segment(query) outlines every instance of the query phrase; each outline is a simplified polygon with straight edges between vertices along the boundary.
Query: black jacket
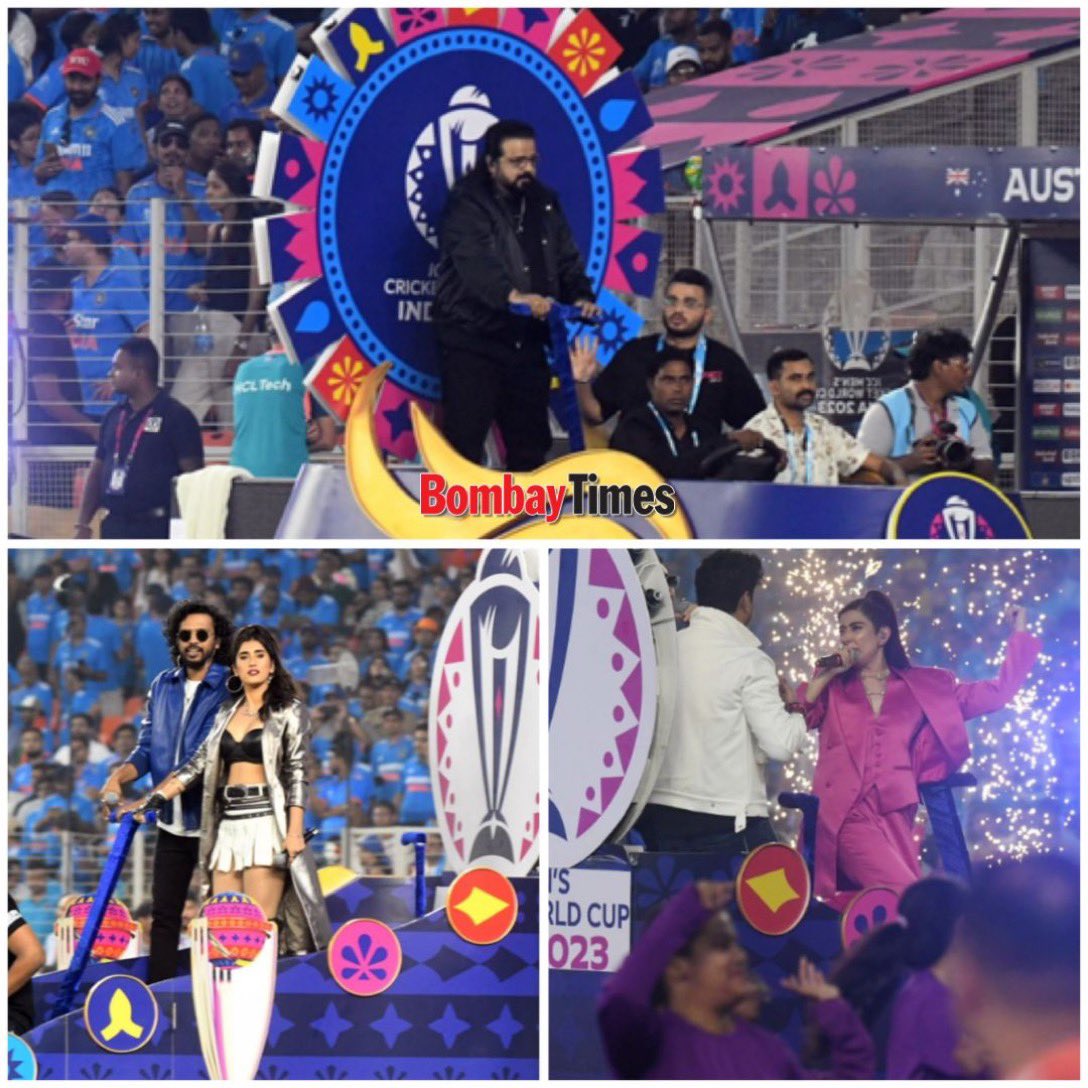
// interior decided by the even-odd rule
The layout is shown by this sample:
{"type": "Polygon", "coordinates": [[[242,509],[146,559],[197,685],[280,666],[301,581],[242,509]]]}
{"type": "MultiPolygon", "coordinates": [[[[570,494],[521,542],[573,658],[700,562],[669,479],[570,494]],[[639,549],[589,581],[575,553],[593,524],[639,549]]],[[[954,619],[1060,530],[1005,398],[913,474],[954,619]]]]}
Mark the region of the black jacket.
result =
{"type": "MultiPolygon", "coordinates": [[[[441,342],[456,346],[497,341],[513,348],[530,333],[531,319],[511,315],[507,307],[510,290],[528,293],[533,289],[512,215],[497,194],[490,175],[474,169],[453,187],[440,229],[440,256],[433,318],[441,342]]],[[[594,298],[594,291],[555,192],[536,182],[525,191],[525,200],[535,202],[533,220],[541,223],[546,281],[542,293],[568,304],[594,298]]]]}

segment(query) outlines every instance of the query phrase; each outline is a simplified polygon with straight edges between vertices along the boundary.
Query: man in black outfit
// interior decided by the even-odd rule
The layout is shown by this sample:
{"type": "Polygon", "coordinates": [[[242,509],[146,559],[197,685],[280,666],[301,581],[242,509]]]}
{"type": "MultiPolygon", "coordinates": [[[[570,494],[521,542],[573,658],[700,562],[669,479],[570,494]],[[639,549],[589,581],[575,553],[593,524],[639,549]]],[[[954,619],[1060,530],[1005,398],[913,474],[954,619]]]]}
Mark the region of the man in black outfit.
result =
{"type": "Polygon", "coordinates": [[[198,424],[192,412],[158,386],[159,354],[151,340],[137,336],[124,341],[116,353],[110,375],[115,391],[128,399],[112,407],[103,419],[97,447],[86,481],[75,534],[78,539],[90,539],[92,518],[101,506],[110,511],[101,526],[101,538],[166,539],[169,535],[172,478],[204,467],[203,447],[198,424]]]}
{"type": "Polygon", "coordinates": [[[611,439],[610,448],[629,453],[650,465],[666,479],[693,479],[701,477],[700,465],[711,452],[726,440],[719,432],[688,414],[687,409],[693,388],[693,362],[685,353],[667,349],[650,362],[648,386],[649,399],[622,417],[611,439]]]}
{"type": "Polygon", "coordinates": [[[492,423],[497,423],[505,445],[507,468],[514,471],[532,470],[544,462],[551,444],[548,410],[550,373],[545,352],[549,342],[548,314],[554,302],[577,305],[585,317],[600,314],[580,255],[555,193],[537,181],[538,154],[535,131],[522,121],[502,120],[485,132],[483,161],[453,187],[440,231],[440,252],[434,318],[441,352],[444,434],[456,451],[476,463],[483,463],[485,438],[492,423]],[[513,315],[508,308],[513,304],[527,304],[532,316],[513,315]]]}
{"type": "MultiPolygon", "coordinates": [[[[110,775],[100,791],[104,807],[117,804],[124,785],[148,773],[156,785],[192,757],[212,727],[217,712],[226,698],[229,670],[225,663],[232,631],[230,620],[214,606],[198,600],[186,600],[172,607],[163,629],[178,667],[162,671],[152,682],[136,748],[110,775]]],[[[183,910],[199,853],[202,791],[191,790],[174,799],[159,815],[152,878],[152,920],[148,983],[175,977],[183,910]]],[[[132,810],[138,802],[121,806],[121,813],[132,810]]]]}
{"type": "MultiPolygon", "coordinates": [[[[712,286],[707,276],[695,269],[677,269],[666,288],[662,321],[665,334],[640,337],[623,345],[603,370],[594,352],[574,351],[571,356],[580,409],[586,422],[599,426],[617,413],[625,414],[644,405],[650,365],[663,350],[686,353],[693,363],[693,388],[687,411],[715,431],[726,429],[740,430],[746,422],[765,407],[764,397],[745,362],[731,348],[705,335],[705,326],[711,318],[712,286]]],[[[758,435],[741,433],[732,436],[745,450],[759,447],[758,435]]]]}
{"type": "Polygon", "coordinates": [[[31,978],[45,963],[45,952],[39,940],[20,912],[15,900],[9,892],[8,899],[8,988],[9,992],[8,1005],[9,1032],[22,1036],[33,1027],[35,1018],[34,999],[31,978]]]}

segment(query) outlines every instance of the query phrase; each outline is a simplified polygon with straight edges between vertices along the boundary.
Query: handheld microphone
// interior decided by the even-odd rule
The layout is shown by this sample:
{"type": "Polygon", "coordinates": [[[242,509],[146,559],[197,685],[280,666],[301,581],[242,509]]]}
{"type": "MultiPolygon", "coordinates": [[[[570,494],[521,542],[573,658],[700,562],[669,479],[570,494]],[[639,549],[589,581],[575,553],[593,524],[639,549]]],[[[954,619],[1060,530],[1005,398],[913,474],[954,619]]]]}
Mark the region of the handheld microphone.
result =
{"type": "Polygon", "coordinates": [[[841,653],[835,653],[817,659],[815,663],[817,668],[837,668],[847,666],[853,663],[851,660],[846,660],[841,653]]]}

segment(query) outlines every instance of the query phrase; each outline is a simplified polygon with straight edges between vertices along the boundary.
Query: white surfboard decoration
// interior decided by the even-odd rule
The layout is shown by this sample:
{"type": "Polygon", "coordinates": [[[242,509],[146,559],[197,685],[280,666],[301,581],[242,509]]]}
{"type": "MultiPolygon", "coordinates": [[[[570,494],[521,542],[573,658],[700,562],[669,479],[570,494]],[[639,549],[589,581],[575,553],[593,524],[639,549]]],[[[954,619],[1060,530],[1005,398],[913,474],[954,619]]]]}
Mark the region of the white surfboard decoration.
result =
{"type": "Polygon", "coordinates": [[[241,893],[224,893],[207,900],[201,914],[190,926],[193,999],[201,1047],[210,1080],[254,1080],[261,1061],[272,1016],[277,971],[278,937],[276,924],[267,921],[257,903],[241,893]]]}

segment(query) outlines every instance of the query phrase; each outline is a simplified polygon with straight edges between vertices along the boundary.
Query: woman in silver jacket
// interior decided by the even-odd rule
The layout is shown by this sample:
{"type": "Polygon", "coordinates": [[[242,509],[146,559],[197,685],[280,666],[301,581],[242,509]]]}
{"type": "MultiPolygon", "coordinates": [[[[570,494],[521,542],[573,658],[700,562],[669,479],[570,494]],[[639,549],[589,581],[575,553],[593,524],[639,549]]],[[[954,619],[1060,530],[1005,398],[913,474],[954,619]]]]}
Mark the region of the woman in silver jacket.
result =
{"type": "Polygon", "coordinates": [[[299,701],[296,685],[283,665],[275,633],[260,625],[247,625],[235,632],[231,648],[232,675],[227,686],[232,695],[220,710],[208,736],[189,762],[176,770],[133,808],[138,817],[148,810],[161,808],[203,775],[200,865],[210,882],[211,893],[242,892],[257,902],[269,919],[280,916],[281,952],[300,953],[326,947],[332,933],[312,854],[304,840],[303,823],[307,794],[305,763],[310,732],[308,709],[299,701]]]}

